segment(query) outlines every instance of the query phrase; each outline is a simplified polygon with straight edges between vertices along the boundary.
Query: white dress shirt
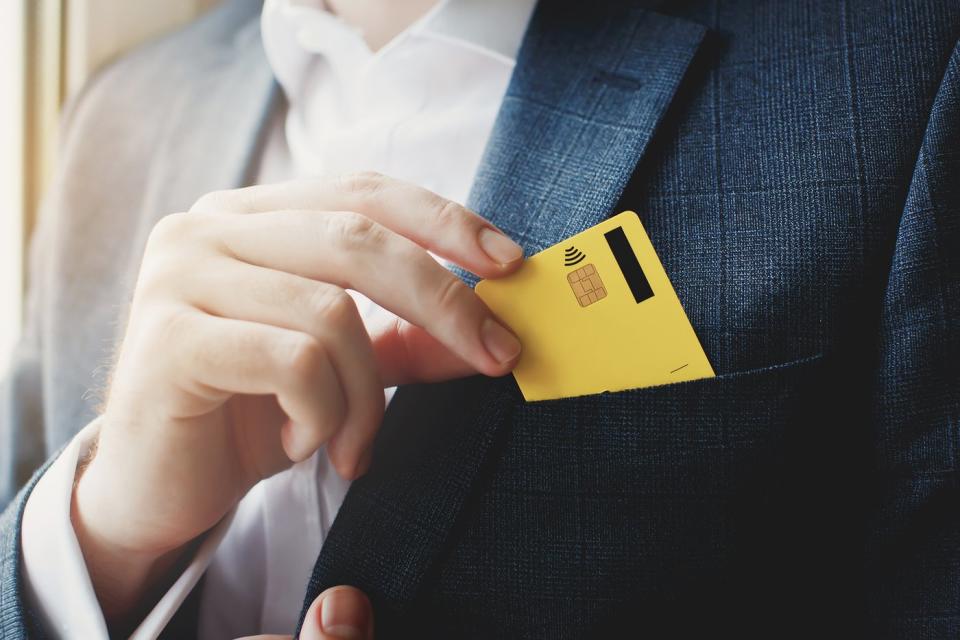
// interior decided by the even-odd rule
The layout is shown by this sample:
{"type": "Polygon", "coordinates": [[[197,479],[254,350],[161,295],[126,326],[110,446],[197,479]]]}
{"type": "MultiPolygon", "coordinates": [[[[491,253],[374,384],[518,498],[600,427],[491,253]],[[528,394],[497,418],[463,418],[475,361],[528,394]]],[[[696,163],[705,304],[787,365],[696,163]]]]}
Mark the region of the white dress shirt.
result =
{"type": "MultiPolygon", "coordinates": [[[[262,17],[262,38],[270,64],[287,97],[288,108],[274,115],[260,162],[258,183],[370,169],[424,186],[452,200],[465,201],[504,95],[535,0],[444,0],[378,51],[372,53],[359,33],[325,10],[322,0],[266,0],[262,17]]],[[[224,520],[205,537],[188,567],[133,634],[135,638],[156,638],[204,573],[199,622],[199,638],[229,638],[258,633],[293,633],[314,560],[350,485],[336,475],[322,450],[308,460],[257,485],[224,520]]],[[[96,436],[96,419],[70,443],[37,485],[26,506],[22,542],[26,593],[53,635],[70,638],[103,639],[108,635],[69,517],[75,467],[96,436]]],[[[354,292],[365,322],[376,322],[386,311],[354,292]]]]}

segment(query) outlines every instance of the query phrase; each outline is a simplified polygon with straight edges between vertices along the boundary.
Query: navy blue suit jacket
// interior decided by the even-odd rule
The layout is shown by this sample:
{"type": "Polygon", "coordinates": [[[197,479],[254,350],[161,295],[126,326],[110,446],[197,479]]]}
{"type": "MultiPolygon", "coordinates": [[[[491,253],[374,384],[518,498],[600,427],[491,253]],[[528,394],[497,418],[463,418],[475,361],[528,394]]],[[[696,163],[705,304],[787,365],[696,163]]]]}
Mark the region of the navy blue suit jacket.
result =
{"type": "MultiPolygon", "coordinates": [[[[950,0],[571,2],[547,0],[535,12],[468,204],[535,252],[628,207],[638,211],[717,373],[711,380],[526,404],[510,377],[400,388],[384,420],[370,473],[353,485],[319,557],[303,604],[330,585],[351,584],[366,590],[375,606],[379,638],[417,638],[744,637],[960,638],[960,47],[960,5],[950,0]]],[[[16,503],[4,515],[2,629],[15,638],[24,635],[22,597],[17,591],[16,503]]]]}

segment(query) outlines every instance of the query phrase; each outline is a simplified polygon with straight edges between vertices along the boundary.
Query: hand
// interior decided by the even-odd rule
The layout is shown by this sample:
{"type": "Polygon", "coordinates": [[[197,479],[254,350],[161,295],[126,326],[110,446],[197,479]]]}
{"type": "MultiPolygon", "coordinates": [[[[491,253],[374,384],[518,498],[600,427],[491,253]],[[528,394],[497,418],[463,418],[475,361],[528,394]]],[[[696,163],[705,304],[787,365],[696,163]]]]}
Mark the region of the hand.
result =
{"type": "MultiPolygon", "coordinates": [[[[371,606],[365,594],[357,589],[347,586],[340,586],[329,589],[316,598],[306,614],[299,640],[373,640],[374,636],[373,615],[371,606]]],[[[272,635],[259,635],[239,640],[293,640],[292,636],[272,635]]]]}
{"type": "Polygon", "coordinates": [[[521,264],[522,250],[479,216],[426,190],[370,173],[332,180],[312,180],[208,194],[187,213],[163,218],[149,237],[135,290],[130,316],[107,398],[96,455],[77,483],[73,509],[74,525],[97,593],[108,620],[129,615],[179,559],[185,546],[219,521],[256,482],[310,456],[324,443],[333,466],[346,479],[361,475],[369,463],[369,449],[384,412],[383,388],[410,381],[436,381],[469,374],[504,375],[514,366],[521,348],[516,338],[496,320],[475,293],[429,255],[428,249],[486,278],[507,275],[521,264]],[[358,290],[397,315],[396,322],[367,330],[346,288],[358,290]]]}

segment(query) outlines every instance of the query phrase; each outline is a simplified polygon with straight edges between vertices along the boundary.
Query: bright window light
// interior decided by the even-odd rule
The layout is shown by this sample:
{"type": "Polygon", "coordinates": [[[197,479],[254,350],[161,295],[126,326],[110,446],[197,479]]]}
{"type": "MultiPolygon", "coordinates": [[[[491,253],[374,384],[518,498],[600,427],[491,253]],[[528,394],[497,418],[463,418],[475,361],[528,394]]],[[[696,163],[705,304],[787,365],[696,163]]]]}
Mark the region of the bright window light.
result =
{"type": "Polygon", "coordinates": [[[24,109],[23,77],[24,73],[25,2],[8,1],[0,3],[0,369],[4,369],[11,349],[19,333],[22,313],[23,249],[24,173],[23,159],[24,109]]]}

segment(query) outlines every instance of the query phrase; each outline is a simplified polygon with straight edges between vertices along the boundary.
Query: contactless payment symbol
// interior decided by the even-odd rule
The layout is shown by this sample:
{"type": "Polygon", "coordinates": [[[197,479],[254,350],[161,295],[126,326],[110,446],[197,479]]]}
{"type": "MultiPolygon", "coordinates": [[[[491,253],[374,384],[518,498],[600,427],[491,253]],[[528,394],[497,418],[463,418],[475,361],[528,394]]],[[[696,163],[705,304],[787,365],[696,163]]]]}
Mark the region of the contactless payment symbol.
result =
{"type": "Polygon", "coordinates": [[[575,247],[571,246],[564,250],[564,266],[569,267],[581,263],[586,257],[586,255],[575,247]]]}
{"type": "Polygon", "coordinates": [[[522,267],[508,276],[479,282],[475,290],[491,310],[515,332],[524,346],[513,374],[526,401],[533,401],[625,390],[711,377],[715,374],[637,213],[623,212],[527,258],[522,267]]]}

